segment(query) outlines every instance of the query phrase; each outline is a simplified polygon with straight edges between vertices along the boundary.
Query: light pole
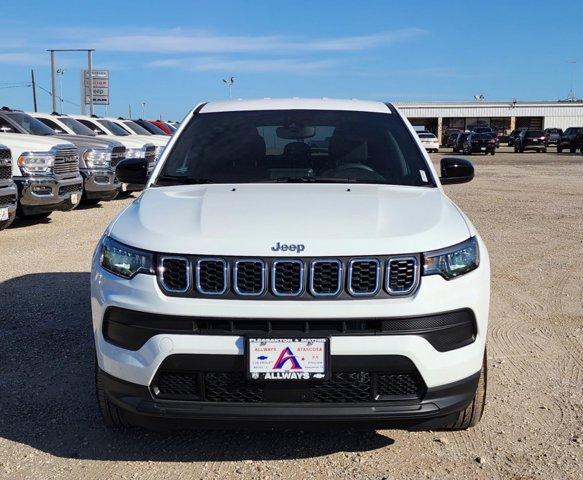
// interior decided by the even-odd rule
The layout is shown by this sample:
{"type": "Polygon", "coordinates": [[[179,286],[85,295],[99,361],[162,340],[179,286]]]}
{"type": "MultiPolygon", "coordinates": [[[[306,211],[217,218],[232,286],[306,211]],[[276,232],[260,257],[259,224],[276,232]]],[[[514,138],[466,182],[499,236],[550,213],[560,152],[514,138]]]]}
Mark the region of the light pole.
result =
{"type": "Polygon", "coordinates": [[[142,110],[142,114],[141,118],[144,119],[145,119],[145,110],[146,102],[144,101],[142,102],[141,103],[142,110]]]}
{"type": "Polygon", "coordinates": [[[235,82],[236,78],[237,77],[231,77],[227,79],[223,79],[222,82],[228,87],[229,95],[229,99],[233,98],[232,97],[232,87],[235,82]]]}
{"type": "Polygon", "coordinates": [[[57,71],[56,72],[59,80],[60,100],[60,113],[63,114],[63,105],[64,99],[63,90],[62,79],[65,73],[65,69],[57,69],[57,71]]]}

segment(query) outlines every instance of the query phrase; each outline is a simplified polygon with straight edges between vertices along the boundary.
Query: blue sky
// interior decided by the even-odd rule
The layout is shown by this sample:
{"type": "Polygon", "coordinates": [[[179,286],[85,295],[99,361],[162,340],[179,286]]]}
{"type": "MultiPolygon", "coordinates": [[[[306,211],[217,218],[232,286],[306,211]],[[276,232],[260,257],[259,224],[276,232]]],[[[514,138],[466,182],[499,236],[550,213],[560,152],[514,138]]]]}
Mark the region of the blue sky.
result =
{"type": "MultiPolygon", "coordinates": [[[[246,98],[295,96],[357,98],[396,101],[433,100],[471,100],[475,94],[484,94],[487,100],[554,100],[565,97],[570,89],[571,67],[566,60],[581,60],[575,67],[575,91],[583,97],[583,1],[449,1],[297,1],[138,1],[12,1],[2,0],[0,7],[2,18],[0,50],[0,104],[32,110],[31,89],[27,87],[8,88],[14,83],[28,81],[33,67],[40,86],[50,90],[48,48],[96,48],[94,68],[110,68],[111,100],[109,115],[127,115],[129,103],[135,113],[141,111],[140,102],[146,102],[146,116],[180,119],[199,101],[227,98],[228,92],[220,79],[235,75],[234,97],[246,98]]],[[[87,65],[84,54],[59,54],[58,66],[65,69],[63,84],[66,111],[79,112],[79,70],[87,65]]],[[[49,111],[51,106],[49,94],[38,92],[40,110],[49,111]]],[[[104,107],[96,107],[97,113],[104,113],[104,107]]]]}

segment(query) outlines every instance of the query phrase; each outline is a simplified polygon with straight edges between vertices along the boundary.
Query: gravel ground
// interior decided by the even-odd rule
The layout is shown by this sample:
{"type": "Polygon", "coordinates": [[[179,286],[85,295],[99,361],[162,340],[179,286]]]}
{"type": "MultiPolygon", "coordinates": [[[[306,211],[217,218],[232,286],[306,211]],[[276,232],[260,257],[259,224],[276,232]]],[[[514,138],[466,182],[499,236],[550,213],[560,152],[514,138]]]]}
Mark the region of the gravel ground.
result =
{"type": "Polygon", "coordinates": [[[479,426],[469,431],[452,433],[432,432],[412,433],[390,430],[367,432],[329,430],[316,432],[194,432],[167,434],[141,431],[117,432],[104,428],[95,405],[93,386],[93,353],[89,298],[89,273],[91,252],[108,222],[131,200],[117,200],[92,208],[53,214],[47,222],[18,224],[0,235],[0,389],[2,393],[0,421],[0,479],[183,478],[363,478],[367,479],[422,478],[554,479],[583,478],[583,242],[583,157],[579,155],[515,154],[504,148],[494,157],[472,156],[477,172],[474,182],[445,189],[473,220],[489,247],[493,270],[492,306],[488,353],[490,370],[487,410],[479,426]]]}

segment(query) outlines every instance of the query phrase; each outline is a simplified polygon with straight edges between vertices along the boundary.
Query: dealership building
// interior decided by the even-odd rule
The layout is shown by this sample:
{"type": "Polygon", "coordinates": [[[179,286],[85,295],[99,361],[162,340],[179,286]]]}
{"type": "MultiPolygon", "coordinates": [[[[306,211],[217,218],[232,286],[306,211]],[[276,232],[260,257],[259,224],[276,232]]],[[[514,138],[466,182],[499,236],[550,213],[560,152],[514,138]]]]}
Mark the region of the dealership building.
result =
{"type": "Polygon", "coordinates": [[[415,127],[422,127],[436,134],[439,139],[447,129],[458,129],[462,130],[471,129],[477,126],[489,126],[500,132],[510,133],[513,129],[522,128],[540,129],[556,127],[564,130],[569,127],[583,127],[583,101],[563,102],[538,101],[526,102],[511,101],[505,102],[475,101],[477,102],[436,102],[394,103],[415,127]]]}

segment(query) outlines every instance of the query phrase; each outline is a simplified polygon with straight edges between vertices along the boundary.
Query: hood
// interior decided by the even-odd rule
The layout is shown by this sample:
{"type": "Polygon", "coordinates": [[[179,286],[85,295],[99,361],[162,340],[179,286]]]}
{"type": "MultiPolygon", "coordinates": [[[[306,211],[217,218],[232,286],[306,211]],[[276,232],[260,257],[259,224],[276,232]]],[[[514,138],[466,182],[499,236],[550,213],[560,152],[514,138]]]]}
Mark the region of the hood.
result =
{"type": "Polygon", "coordinates": [[[245,185],[209,185],[158,187],[150,187],[119,216],[110,227],[109,234],[120,242],[144,249],[167,253],[256,256],[293,256],[293,252],[272,252],[271,247],[279,243],[305,245],[303,256],[341,256],[415,253],[438,249],[461,242],[470,236],[469,228],[456,206],[448,199],[440,188],[425,188],[369,185],[307,184],[249,184],[245,185]]]}
{"type": "Polygon", "coordinates": [[[99,148],[106,149],[110,147],[123,146],[120,142],[112,139],[108,139],[103,136],[93,136],[77,135],[59,134],[54,137],[68,141],[80,147],[99,148]]]}
{"type": "Polygon", "coordinates": [[[42,136],[25,134],[3,133],[0,132],[0,143],[5,145],[12,149],[17,149],[21,151],[47,151],[57,145],[74,146],[71,142],[52,136],[42,136]]]}
{"type": "Polygon", "coordinates": [[[151,142],[147,142],[139,139],[134,135],[121,136],[107,135],[105,138],[114,140],[119,142],[127,148],[141,148],[147,143],[153,143],[151,142]]]}
{"type": "Polygon", "coordinates": [[[171,137],[164,137],[157,135],[145,135],[131,134],[131,138],[139,140],[145,143],[150,143],[156,146],[166,146],[170,138],[171,137]]]}

